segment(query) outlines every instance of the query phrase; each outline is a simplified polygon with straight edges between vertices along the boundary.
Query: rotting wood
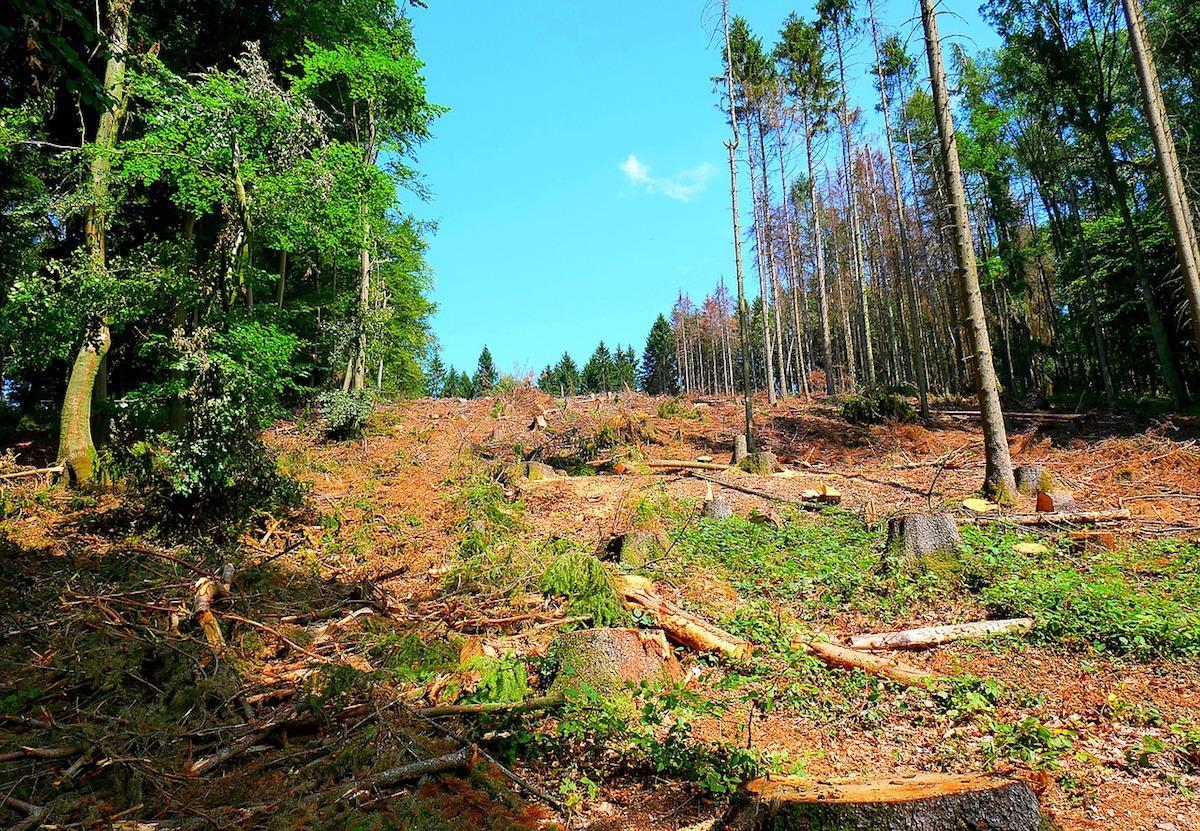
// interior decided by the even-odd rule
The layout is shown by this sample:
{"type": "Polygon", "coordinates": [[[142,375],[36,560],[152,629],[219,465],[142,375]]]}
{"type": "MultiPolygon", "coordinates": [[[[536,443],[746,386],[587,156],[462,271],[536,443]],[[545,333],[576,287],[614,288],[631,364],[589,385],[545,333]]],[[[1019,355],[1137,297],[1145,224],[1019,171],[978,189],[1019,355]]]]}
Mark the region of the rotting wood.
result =
{"type": "Polygon", "coordinates": [[[711,624],[685,612],[674,604],[653,593],[652,588],[622,580],[621,589],[626,601],[647,610],[670,640],[693,650],[704,652],[718,652],[730,658],[741,659],[751,654],[753,647],[749,642],[732,635],[711,624]]]}
{"type": "Polygon", "coordinates": [[[987,637],[1004,634],[1018,634],[1030,631],[1035,625],[1034,619],[1026,618],[983,621],[918,628],[882,633],[851,636],[849,644],[852,648],[866,650],[885,650],[924,649],[963,639],[987,637]]]}

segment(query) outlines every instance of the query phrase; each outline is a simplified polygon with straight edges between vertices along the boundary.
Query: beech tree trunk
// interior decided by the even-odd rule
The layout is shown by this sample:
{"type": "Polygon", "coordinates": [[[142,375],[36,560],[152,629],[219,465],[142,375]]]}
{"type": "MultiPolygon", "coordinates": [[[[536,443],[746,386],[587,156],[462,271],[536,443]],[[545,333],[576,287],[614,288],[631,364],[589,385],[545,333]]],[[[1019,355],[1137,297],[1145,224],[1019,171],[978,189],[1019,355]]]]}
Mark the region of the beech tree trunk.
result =
{"type": "Polygon", "coordinates": [[[1155,153],[1163,184],[1166,207],[1187,294],[1196,346],[1200,351],[1200,250],[1173,138],[1164,103],[1151,48],[1148,42],[1142,10],[1138,0],[1122,0],[1136,72],[1144,101],[1146,116],[1155,148],[1155,153]]]}
{"type": "MultiPolygon", "coordinates": [[[[108,182],[111,169],[110,154],[116,143],[125,103],[125,75],[129,17],[133,0],[112,0],[108,9],[110,55],[105,66],[104,85],[110,103],[101,116],[93,142],[94,152],[90,165],[91,198],[84,212],[85,246],[92,268],[105,271],[107,267],[105,237],[107,218],[108,182]]],[[[82,342],[72,367],[60,415],[60,436],[57,457],[73,483],[87,483],[93,478],[96,452],[92,436],[91,417],[95,381],[112,342],[107,320],[99,315],[85,321],[82,342]]]]}
{"type": "Polygon", "coordinates": [[[962,179],[943,63],[934,0],[921,0],[921,9],[936,117],[955,233],[956,263],[971,346],[976,389],[980,406],[986,463],[984,490],[993,496],[1010,500],[1015,493],[1015,484],[985,315],[976,266],[974,247],[962,179]]]}

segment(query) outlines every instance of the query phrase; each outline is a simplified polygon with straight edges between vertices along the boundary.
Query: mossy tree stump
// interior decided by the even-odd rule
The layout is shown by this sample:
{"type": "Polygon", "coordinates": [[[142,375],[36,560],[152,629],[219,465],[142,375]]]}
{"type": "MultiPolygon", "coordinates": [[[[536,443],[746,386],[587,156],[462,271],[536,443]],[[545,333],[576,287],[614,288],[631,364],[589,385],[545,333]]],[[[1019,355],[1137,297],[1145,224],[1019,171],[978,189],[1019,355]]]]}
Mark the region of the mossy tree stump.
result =
{"type": "Polygon", "coordinates": [[[609,700],[627,698],[629,685],[637,685],[644,681],[668,683],[682,679],[684,672],[661,630],[643,630],[632,628],[594,628],[562,634],[554,640],[551,648],[557,659],[558,668],[549,694],[563,694],[573,688],[588,686],[609,700]]]}
{"type": "Polygon", "coordinates": [[[1014,468],[1014,478],[1018,492],[1026,496],[1033,496],[1039,492],[1052,490],[1053,484],[1053,475],[1041,465],[1029,464],[1023,464],[1014,468]]]}
{"type": "Polygon", "coordinates": [[[961,539],[955,517],[947,513],[913,513],[896,516],[889,519],[887,541],[885,551],[885,564],[890,571],[905,570],[911,572],[931,572],[943,577],[950,577],[958,568],[958,550],[961,539]]]}
{"type": "Polygon", "coordinates": [[[780,468],[774,453],[770,451],[757,451],[747,454],[738,464],[738,468],[745,472],[757,475],[770,475],[780,468]]]}

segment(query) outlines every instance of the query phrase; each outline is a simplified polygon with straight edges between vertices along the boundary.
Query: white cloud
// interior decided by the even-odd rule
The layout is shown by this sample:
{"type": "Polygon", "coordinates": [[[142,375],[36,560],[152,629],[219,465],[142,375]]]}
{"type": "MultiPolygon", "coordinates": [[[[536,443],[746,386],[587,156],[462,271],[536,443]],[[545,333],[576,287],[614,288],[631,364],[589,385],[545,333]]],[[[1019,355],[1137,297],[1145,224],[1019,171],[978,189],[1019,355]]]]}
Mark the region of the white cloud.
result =
{"type": "Polygon", "coordinates": [[[688,201],[703,191],[714,172],[714,168],[710,163],[704,162],[691,168],[680,171],[673,176],[661,177],[651,175],[651,169],[637,158],[634,154],[630,154],[626,160],[619,166],[629,182],[644,192],[660,194],[679,201],[688,201]]]}

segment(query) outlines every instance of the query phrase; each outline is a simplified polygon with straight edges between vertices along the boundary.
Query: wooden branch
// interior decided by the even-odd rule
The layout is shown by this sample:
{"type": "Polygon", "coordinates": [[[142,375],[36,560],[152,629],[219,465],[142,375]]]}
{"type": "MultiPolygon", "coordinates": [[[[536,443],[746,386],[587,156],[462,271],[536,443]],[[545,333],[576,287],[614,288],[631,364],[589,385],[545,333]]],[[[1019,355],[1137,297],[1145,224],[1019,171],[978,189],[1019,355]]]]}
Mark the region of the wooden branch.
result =
{"type": "Polygon", "coordinates": [[[667,459],[651,459],[646,462],[647,466],[654,467],[692,469],[724,471],[732,468],[732,465],[712,462],[705,462],[685,460],[667,459]]]}
{"type": "Polygon", "coordinates": [[[670,640],[693,650],[705,652],[718,652],[730,658],[740,659],[748,656],[754,650],[750,643],[734,636],[707,622],[685,612],[675,605],[652,592],[652,586],[646,586],[639,582],[621,579],[621,587],[625,600],[648,611],[670,640]]]}
{"type": "Polygon", "coordinates": [[[1003,523],[1024,526],[1056,526],[1070,524],[1091,524],[1129,520],[1131,516],[1129,509],[1116,509],[1105,511],[1097,511],[1004,515],[961,517],[956,518],[960,524],[980,524],[1003,523]]]}
{"type": "Polygon", "coordinates": [[[17,750],[0,754],[0,764],[24,759],[55,760],[70,757],[80,752],[80,748],[76,746],[69,746],[49,748],[43,748],[24,746],[17,750]]]}
{"type": "Polygon", "coordinates": [[[201,628],[211,647],[216,650],[222,649],[226,644],[222,631],[212,611],[212,605],[215,600],[226,595],[228,591],[228,587],[225,583],[209,577],[203,577],[195,583],[195,588],[193,614],[194,619],[201,628]]]}
{"type": "Polygon", "coordinates": [[[813,639],[796,644],[829,665],[845,669],[859,669],[874,675],[887,678],[903,686],[927,686],[935,677],[920,669],[894,658],[884,658],[868,653],[820,640],[813,639]]]}
{"type": "Polygon", "coordinates": [[[478,754],[473,744],[468,744],[448,754],[385,770],[358,780],[357,788],[390,787],[405,781],[452,771],[469,770],[474,764],[478,754]]]}
{"type": "Polygon", "coordinates": [[[786,504],[796,505],[803,508],[817,510],[828,504],[824,500],[796,498],[777,495],[748,486],[700,474],[692,474],[698,478],[753,496],[786,504]]]}
{"type": "Polygon", "coordinates": [[[852,636],[849,645],[855,649],[878,650],[923,649],[962,639],[981,638],[1002,634],[1029,632],[1034,626],[1034,619],[1025,618],[994,620],[919,628],[883,633],[852,636]]]}
{"type": "Polygon", "coordinates": [[[518,702],[490,702],[437,706],[415,709],[415,713],[424,718],[432,718],[455,715],[474,715],[496,713],[514,713],[553,708],[563,703],[564,697],[560,694],[533,698],[518,702]]]}
{"type": "Polygon", "coordinates": [[[0,480],[8,480],[28,476],[43,474],[61,474],[65,469],[63,465],[56,465],[48,467],[35,469],[24,470],[6,474],[0,475],[0,480]]]}

